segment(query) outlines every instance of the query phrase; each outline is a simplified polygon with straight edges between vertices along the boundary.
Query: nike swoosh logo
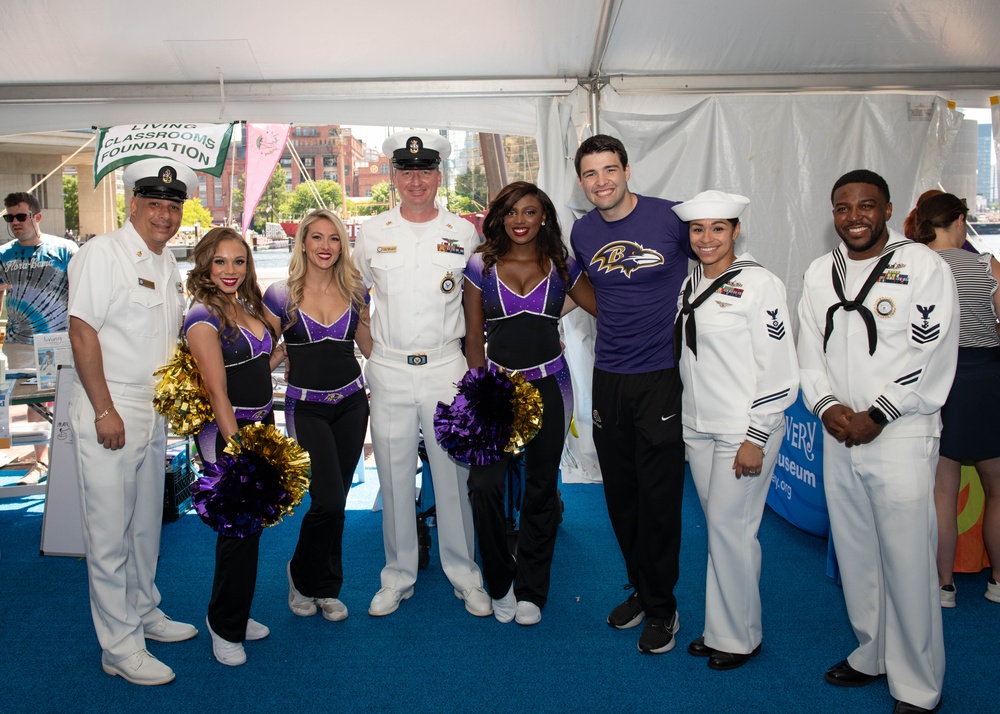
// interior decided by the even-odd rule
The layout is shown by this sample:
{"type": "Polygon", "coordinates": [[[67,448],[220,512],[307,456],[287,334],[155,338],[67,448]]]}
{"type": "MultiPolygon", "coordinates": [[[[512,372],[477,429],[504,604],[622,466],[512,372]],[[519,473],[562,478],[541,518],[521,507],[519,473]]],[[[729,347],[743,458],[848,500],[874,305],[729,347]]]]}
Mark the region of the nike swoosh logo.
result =
{"type": "Polygon", "coordinates": [[[669,415],[671,416],[661,417],[661,421],[667,421],[677,415],[669,415]]]}

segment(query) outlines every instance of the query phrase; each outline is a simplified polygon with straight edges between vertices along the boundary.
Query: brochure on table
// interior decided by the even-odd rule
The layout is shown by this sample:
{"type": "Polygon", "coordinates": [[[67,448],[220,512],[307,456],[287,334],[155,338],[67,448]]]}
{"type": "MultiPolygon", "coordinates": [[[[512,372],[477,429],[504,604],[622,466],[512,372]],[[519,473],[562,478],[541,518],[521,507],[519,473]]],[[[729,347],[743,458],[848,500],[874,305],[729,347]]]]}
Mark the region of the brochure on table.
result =
{"type": "Polygon", "coordinates": [[[57,333],[39,334],[34,335],[35,365],[39,390],[55,389],[56,384],[57,368],[62,365],[73,366],[73,357],[68,332],[57,333]]]}

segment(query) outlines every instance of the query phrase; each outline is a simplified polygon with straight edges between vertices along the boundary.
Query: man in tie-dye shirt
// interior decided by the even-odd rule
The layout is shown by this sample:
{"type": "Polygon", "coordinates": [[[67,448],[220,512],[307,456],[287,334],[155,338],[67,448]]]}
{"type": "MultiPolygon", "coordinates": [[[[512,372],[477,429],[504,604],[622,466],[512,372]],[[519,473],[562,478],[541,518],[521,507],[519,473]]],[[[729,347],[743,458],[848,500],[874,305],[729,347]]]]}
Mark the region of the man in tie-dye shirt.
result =
{"type": "MultiPolygon", "coordinates": [[[[42,234],[39,228],[42,218],[41,208],[37,199],[29,193],[18,192],[7,195],[4,201],[7,234],[14,239],[0,247],[0,299],[6,298],[7,330],[3,348],[8,360],[8,370],[15,372],[34,367],[33,335],[68,331],[68,290],[67,267],[77,248],[75,243],[55,236],[42,234]]],[[[45,475],[47,445],[35,445],[36,465],[20,483],[36,483],[45,475]]],[[[42,417],[29,408],[28,421],[41,421],[42,417]]]]}

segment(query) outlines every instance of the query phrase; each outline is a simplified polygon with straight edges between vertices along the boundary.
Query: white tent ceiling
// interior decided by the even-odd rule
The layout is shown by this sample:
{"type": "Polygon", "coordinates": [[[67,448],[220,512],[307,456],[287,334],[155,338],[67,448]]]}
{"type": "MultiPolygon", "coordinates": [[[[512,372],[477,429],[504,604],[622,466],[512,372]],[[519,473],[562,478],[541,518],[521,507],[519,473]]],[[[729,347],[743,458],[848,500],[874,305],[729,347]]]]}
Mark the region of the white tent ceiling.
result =
{"type": "Polygon", "coordinates": [[[710,93],[753,91],[897,90],[933,92],[967,106],[985,106],[988,96],[1000,89],[1000,4],[994,0],[702,0],[696,3],[664,0],[383,0],[377,3],[308,0],[280,3],[251,0],[173,0],[168,4],[113,0],[4,0],[0,5],[0,134],[144,121],[209,121],[232,120],[403,124],[397,99],[420,99],[413,119],[441,116],[445,125],[481,124],[456,106],[473,97],[488,98],[486,116],[515,128],[535,113],[524,104],[527,97],[567,95],[586,79],[600,76],[618,93],[710,93]]]}

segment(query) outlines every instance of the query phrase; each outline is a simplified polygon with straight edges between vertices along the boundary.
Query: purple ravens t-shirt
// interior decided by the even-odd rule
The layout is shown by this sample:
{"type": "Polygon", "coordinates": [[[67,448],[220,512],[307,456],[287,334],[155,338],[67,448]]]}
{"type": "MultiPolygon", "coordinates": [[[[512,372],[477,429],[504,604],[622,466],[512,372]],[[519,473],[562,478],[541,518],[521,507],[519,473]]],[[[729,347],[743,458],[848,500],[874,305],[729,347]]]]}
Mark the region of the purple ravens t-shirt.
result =
{"type": "Polygon", "coordinates": [[[598,309],[595,367],[603,371],[621,374],[638,374],[674,367],[672,340],[679,291],[687,272],[689,258],[693,258],[686,226],[670,208],[678,202],[637,195],[637,204],[628,216],[615,222],[605,221],[598,210],[592,210],[573,225],[571,242],[577,261],[586,272],[595,289],[598,309]]]}

